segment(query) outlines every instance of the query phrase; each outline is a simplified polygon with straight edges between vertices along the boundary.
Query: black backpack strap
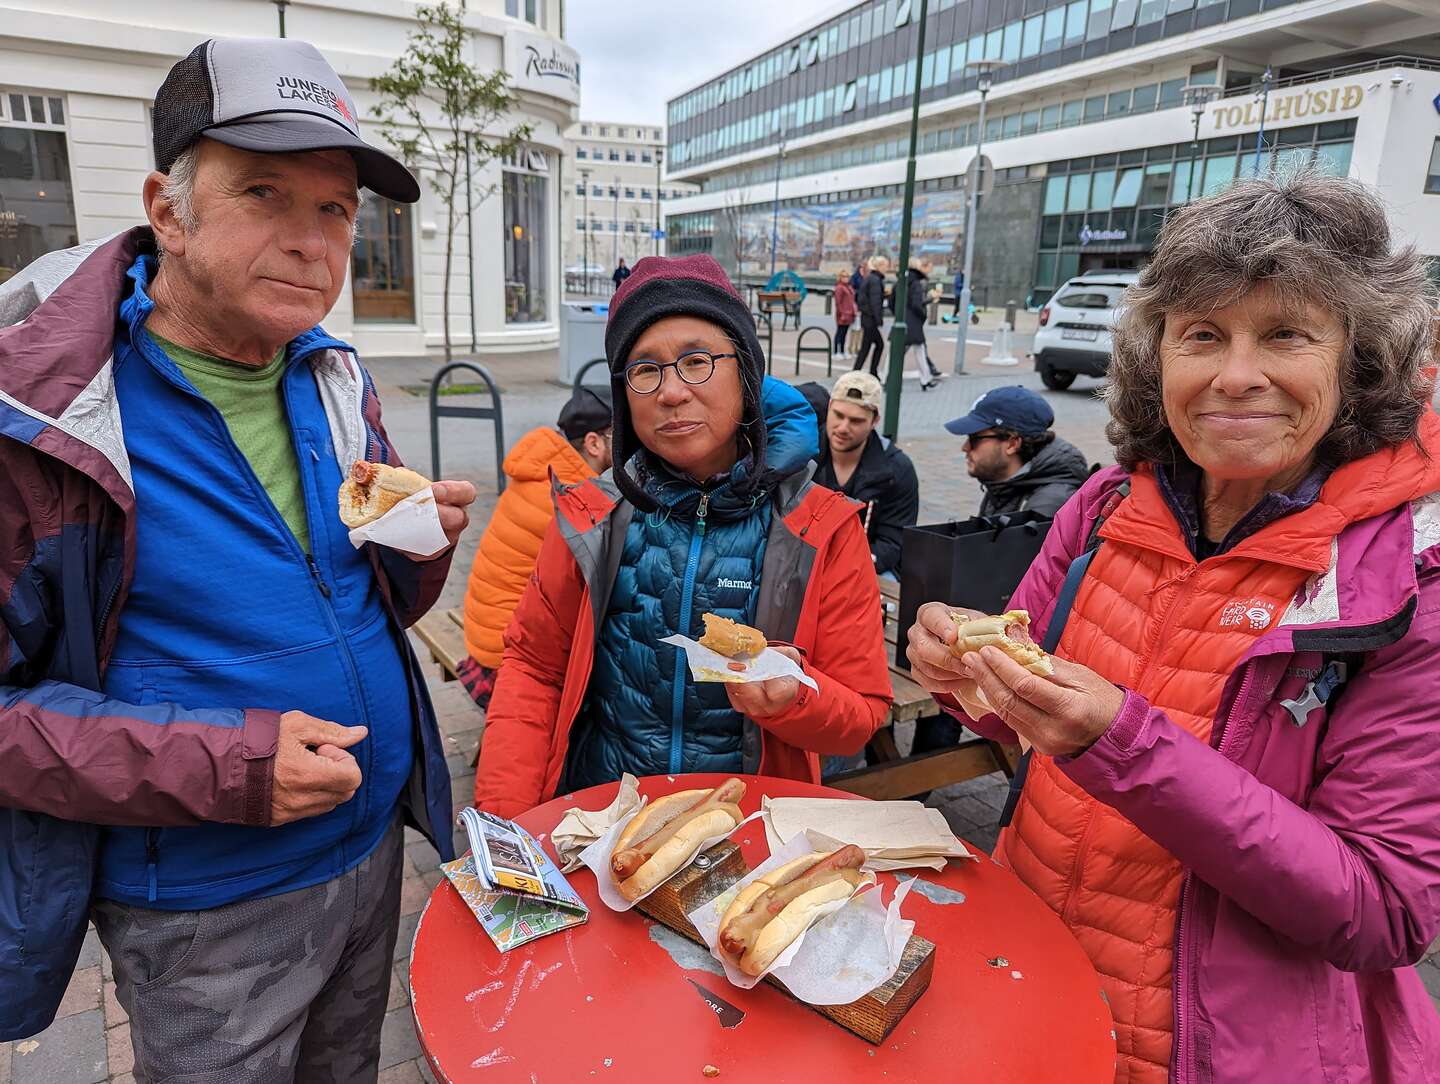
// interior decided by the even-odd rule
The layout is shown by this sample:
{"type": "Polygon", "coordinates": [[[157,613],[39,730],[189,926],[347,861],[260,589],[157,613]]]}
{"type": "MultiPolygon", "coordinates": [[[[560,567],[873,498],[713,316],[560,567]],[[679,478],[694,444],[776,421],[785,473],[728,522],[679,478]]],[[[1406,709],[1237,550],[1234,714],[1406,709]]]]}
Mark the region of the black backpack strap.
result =
{"type": "MultiPolygon", "coordinates": [[[[1102,542],[1099,533],[1104,523],[1130,493],[1130,483],[1128,478],[1109,495],[1092,525],[1083,552],[1071,561],[1061,586],[1041,647],[1048,654],[1052,654],[1057,648],[1084,576],[1102,542]]],[[[999,827],[1003,829],[1010,823],[1026,779],[1032,750],[1025,750],[1010,781],[1009,792],[999,820],[999,827]]]]}

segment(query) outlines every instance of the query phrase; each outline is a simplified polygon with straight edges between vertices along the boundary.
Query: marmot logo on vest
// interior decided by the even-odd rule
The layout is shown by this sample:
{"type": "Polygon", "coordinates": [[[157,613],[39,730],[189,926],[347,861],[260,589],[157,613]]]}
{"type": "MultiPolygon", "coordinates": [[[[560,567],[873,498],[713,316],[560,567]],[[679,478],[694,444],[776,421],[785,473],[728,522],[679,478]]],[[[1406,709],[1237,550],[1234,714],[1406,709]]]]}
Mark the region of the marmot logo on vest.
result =
{"type": "Polygon", "coordinates": [[[348,121],[354,124],[354,118],[344,100],[322,84],[302,78],[281,76],[276,85],[277,93],[282,100],[297,100],[327,107],[336,112],[348,121]]]}
{"type": "Polygon", "coordinates": [[[749,591],[753,589],[753,585],[751,581],[744,581],[726,578],[719,578],[716,583],[716,589],[736,589],[749,591]]]}
{"type": "Polygon", "coordinates": [[[1250,629],[1258,631],[1267,628],[1273,620],[1273,603],[1253,599],[1228,604],[1222,611],[1219,622],[1220,627],[1237,627],[1247,624],[1250,629]]]}

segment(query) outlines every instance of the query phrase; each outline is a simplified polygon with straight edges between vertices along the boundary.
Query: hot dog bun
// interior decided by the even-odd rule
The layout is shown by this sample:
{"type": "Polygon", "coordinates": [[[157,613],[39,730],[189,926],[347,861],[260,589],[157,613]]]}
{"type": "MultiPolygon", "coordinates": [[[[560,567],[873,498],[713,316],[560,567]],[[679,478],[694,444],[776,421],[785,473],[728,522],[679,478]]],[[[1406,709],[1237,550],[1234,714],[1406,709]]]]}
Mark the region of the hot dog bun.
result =
{"type": "Polygon", "coordinates": [[[821,908],[830,903],[848,898],[854,890],[854,886],[841,878],[806,892],[785,906],[781,912],[763,927],[753,947],[746,951],[739,961],[740,970],[751,976],[761,975],[784,950],[815,921],[821,908]]]}
{"type": "Polygon", "coordinates": [[[951,650],[956,657],[981,650],[985,646],[994,646],[1002,650],[1020,665],[1038,675],[1049,676],[1055,672],[1047,654],[1029,636],[1029,613],[1024,610],[1012,610],[999,615],[967,620],[958,615],[952,615],[957,623],[957,639],[951,650]]]}
{"type": "Polygon", "coordinates": [[[730,658],[755,656],[766,649],[767,641],[763,633],[758,630],[712,613],[705,613],[702,617],[706,630],[698,643],[719,654],[730,658]]]}
{"type": "Polygon", "coordinates": [[[678,872],[706,838],[728,835],[744,817],[736,803],[743,798],[746,787],[741,780],[731,777],[715,788],[683,791],[657,799],[634,817],[617,838],[610,857],[610,874],[620,894],[630,902],[638,899],[678,872]]]}
{"type": "Polygon", "coordinates": [[[718,933],[718,945],[744,974],[757,976],[765,972],[779,955],[816,921],[825,905],[848,898],[862,880],[863,851],[851,845],[832,851],[803,855],[750,882],[738,893],[721,918],[718,933]],[[787,901],[782,901],[786,891],[796,894],[787,901]]]}
{"type": "Polygon", "coordinates": [[[352,467],[350,474],[340,487],[338,496],[340,518],[347,527],[352,528],[363,526],[381,517],[403,499],[430,486],[431,482],[416,472],[405,468],[358,460],[352,467]]]}
{"type": "Polygon", "coordinates": [[[646,894],[678,872],[686,858],[698,845],[700,841],[711,836],[729,834],[743,818],[737,807],[710,809],[691,821],[659,848],[654,856],[643,864],[634,875],[618,883],[618,890],[625,899],[633,901],[646,894]]]}

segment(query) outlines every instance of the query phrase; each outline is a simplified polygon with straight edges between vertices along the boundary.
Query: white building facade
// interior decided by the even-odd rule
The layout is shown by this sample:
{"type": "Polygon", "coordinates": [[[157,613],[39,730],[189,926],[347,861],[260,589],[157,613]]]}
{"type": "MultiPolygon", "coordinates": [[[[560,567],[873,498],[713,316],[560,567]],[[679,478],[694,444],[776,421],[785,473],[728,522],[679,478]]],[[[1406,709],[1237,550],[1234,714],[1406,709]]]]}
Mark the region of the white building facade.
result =
{"type": "MultiPolygon", "coordinates": [[[[207,38],[276,36],[281,9],[266,0],[152,0],[143,10],[106,0],[0,0],[0,281],[46,251],[108,235],[144,221],[140,187],[154,163],[149,119],[153,96],[171,65],[207,38]]],[[[576,118],[579,96],[579,59],[562,38],[563,0],[470,0],[466,20],[472,33],[470,62],[484,70],[505,69],[520,105],[501,130],[523,123],[532,127],[528,145],[510,160],[490,162],[472,172],[471,193],[490,193],[458,221],[452,265],[450,339],[457,353],[526,350],[556,346],[562,285],[559,175],[566,130],[576,118]]],[[[349,282],[325,323],[328,329],[369,355],[420,355],[443,345],[442,299],[447,232],[446,207],[430,183],[433,172],[420,168],[423,198],[413,207],[370,196],[362,213],[349,282]]],[[[414,28],[414,5],[403,0],[289,0],[283,7],[285,34],[315,43],[352,91],[367,138],[375,138],[370,80],[388,70],[414,28]]]]}
{"type": "Polygon", "coordinates": [[[562,246],[569,289],[583,290],[586,264],[590,267],[591,286],[607,286],[620,258],[630,265],[645,255],[667,255],[666,238],[653,236],[663,223],[662,203],[695,193],[694,185],[669,182],[663,178],[664,131],[661,127],[582,119],[567,132],[570,161],[562,198],[562,246]]]}
{"type": "MultiPolygon", "coordinates": [[[[964,178],[979,138],[995,172],[994,190],[981,198],[973,285],[981,303],[1039,302],[1080,270],[1142,266],[1168,210],[1248,175],[1310,166],[1375,185],[1390,207],[1394,229],[1427,255],[1440,257],[1440,5],[1436,0],[929,0],[927,35],[921,61],[922,103],[912,250],[932,260],[946,283],[961,264],[966,205],[964,178]],[[993,64],[984,128],[980,130],[976,60],[993,64]],[[1191,108],[1196,95],[1215,97],[1191,108]]],[[[763,278],[771,263],[823,280],[874,252],[896,254],[921,0],[869,0],[843,6],[813,28],[669,102],[671,176],[700,184],[700,194],[666,206],[673,252],[712,250],[734,271],[763,278]]]]}

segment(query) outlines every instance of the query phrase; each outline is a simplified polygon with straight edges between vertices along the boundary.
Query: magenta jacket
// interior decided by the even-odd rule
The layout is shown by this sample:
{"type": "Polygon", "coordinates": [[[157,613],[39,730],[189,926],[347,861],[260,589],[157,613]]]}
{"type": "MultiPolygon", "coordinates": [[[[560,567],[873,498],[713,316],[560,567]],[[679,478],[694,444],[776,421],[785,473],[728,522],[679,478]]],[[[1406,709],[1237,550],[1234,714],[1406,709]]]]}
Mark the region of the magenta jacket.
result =
{"type": "MultiPolygon", "coordinates": [[[[1204,744],[1132,692],[1109,730],[1085,753],[1058,762],[1069,777],[1093,796],[1115,808],[1178,858],[1186,870],[1176,931],[1175,1034],[1170,1078],[1178,1084],[1258,1082],[1440,1082],[1440,1018],[1413,967],[1440,930],[1440,493],[1351,525],[1336,539],[1331,569],[1312,579],[1275,629],[1261,637],[1226,683],[1213,730],[1218,747],[1204,744]],[[1361,664],[1332,704],[1304,711],[1307,690],[1326,665],[1343,657],[1361,664]]],[[[1082,549],[1102,502],[1125,476],[1114,467],[1095,476],[1059,512],[1042,550],[1010,604],[1032,613],[1037,640],[1044,636],[1065,571],[1082,549]]],[[[988,737],[1014,742],[1016,737],[996,716],[969,724],[988,737]]]]}

